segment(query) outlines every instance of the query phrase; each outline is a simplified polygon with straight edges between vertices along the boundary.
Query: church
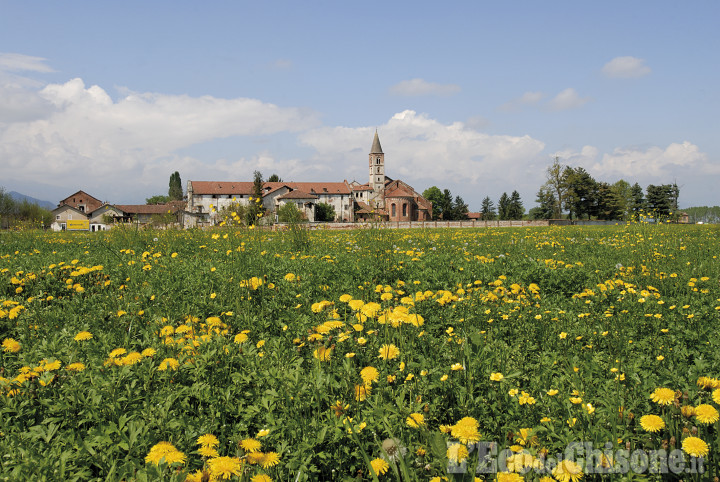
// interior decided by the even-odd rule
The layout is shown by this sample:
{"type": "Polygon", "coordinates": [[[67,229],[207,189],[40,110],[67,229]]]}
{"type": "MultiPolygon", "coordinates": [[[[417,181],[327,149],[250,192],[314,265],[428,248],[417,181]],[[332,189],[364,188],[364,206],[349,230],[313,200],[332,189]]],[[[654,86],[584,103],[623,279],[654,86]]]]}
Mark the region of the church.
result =
{"type": "Polygon", "coordinates": [[[415,191],[411,186],[400,180],[393,180],[385,175],[385,156],[382,149],[377,131],[376,130],[369,156],[369,182],[362,185],[356,182],[351,183],[355,208],[355,216],[358,221],[371,219],[374,215],[382,220],[393,221],[429,221],[432,216],[432,203],[415,191]]]}
{"type": "MultiPolygon", "coordinates": [[[[432,203],[424,198],[409,185],[400,180],[393,180],[385,175],[385,156],[376,130],[369,156],[369,183],[361,184],[356,181],[328,182],[264,182],[261,201],[267,212],[276,212],[284,204],[293,203],[310,222],[316,221],[316,205],[323,203],[333,206],[335,213],[335,222],[350,222],[374,220],[403,222],[408,221],[429,221],[432,216],[432,203]]],[[[243,181],[187,181],[187,207],[185,213],[185,227],[219,224],[217,212],[236,203],[245,204],[258,201],[253,199],[253,182],[243,181]]]]}

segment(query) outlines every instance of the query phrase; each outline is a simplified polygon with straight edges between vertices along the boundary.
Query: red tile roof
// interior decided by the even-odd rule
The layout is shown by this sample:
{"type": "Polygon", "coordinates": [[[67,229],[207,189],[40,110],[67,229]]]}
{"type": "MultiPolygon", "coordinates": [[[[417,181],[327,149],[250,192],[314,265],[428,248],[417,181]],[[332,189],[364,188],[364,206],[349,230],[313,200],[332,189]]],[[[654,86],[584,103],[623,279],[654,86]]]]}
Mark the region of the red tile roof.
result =
{"type": "MultiPolygon", "coordinates": [[[[269,194],[285,186],[295,190],[300,190],[309,193],[324,195],[340,194],[347,195],[351,193],[349,186],[344,182],[265,182],[263,185],[263,195],[269,194]]],[[[195,181],[191,181],[194,195],[253,195],[253,182],[195,181]]]]}
{"type": "Polygon", "coordinates": [[[167,204],[143,205],[114,205],[127,214],[164,214],[169,212],[174,213],[184,208],[176,203],[169,203],[167,204]]]}
{"type": "Polygon", "coordinates": [[[294,190],[280,196],[276,199],[318,199],[318,196],[298,190],[294,190]]]}

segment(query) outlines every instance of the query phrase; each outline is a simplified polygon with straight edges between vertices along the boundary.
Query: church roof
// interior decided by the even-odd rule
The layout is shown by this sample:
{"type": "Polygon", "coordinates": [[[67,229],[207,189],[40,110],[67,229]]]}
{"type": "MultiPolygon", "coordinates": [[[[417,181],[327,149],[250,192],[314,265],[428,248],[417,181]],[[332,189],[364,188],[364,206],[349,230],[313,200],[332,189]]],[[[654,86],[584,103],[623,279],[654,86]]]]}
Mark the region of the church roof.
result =
{"type": "Polygon", "coordinates": [[[380,143],[378,135],[377,130],[376,130],[373,142],[371,149],[370,154],[382,154],[383,152],[380,143]]]}

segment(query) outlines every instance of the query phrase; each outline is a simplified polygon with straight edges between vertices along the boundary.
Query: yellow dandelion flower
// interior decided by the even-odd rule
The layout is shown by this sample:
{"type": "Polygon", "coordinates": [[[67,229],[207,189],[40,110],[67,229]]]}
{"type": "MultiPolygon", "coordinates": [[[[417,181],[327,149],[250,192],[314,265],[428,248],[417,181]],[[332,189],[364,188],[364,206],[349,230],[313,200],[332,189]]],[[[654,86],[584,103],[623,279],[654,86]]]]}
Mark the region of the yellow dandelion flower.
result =
{"type": "Polygon", "coordinates": [[[6,338],[2,343],[3,350],[7,353],[15,353],[19,352],[21,348],[21,344],[15,340],[11,338],[6,338]]]}
{"type": "Polygon", "coordinates": [[[671,389],[662,387],[660,388],[656,388],[650,396],[651,400],[661,405],[671,405],[675,398],[675,391],[671,389]]]}
{"type": "Polygon", "coordinates": [[[197,439],[197,444],[201,446],[208,447],[215,447],[219,445],[219,441],[215,435],[211,434],[204,434],[197,439]]]}
{"type": "Polygon", "coordinates": [[[560,482],[576,482],[583,478],[582,468],[574,462],[566,459],[560,462],[552,471],[552,475],[560,482]]]}
{"type": "Polygon", "coordinates": [[[381,458],[376,458],[371,461],[371,465],[372,469],[376,475],[382,475],[387,472],[389,468],[389,464],[385,460],[381,458]]]}
{"type": "Polygon", "coordinates": [[[84,341],[92,339],[93,337],[92,333],[91,333],[87,331],[82,331],[78,333],[77,333],[74,338],[75,341],[84,341]]]}
{"type": "Polygon", "coordinates": [[[379,376],[379,373],[377,369],[371,366],[369,366],[362,369],[360,373],[360,377],[362,378],[366,385],[368,385],[378,380],[379,376]]]}
{"type": "Polygon", "coordinates": [[[424,415],[419,413],[412,413],[406,418],[406,423],[409,427],[413,428],[417,428],[425,426],[424,415]]]}
{"type": "Polygon", "coordinates": [[[491,372],[490,379],[492,381],[501,381],[504,377],[502,373],[497,372],[493,372],[492,374],[491,372]]]}
{"type": "Polygon", "coordinates": [[[272,479],[266,474],[265,474],[259,473],[261,474],[257,474],[250,478],[251,482],[272,482],[272,479]]]}
{"type": "Polygon", "coordinates": [[[465,444],[472,442],[478,441],[480,437],[478,430],[478,424],[477,420],[471,417],[465,417],[451,427],[451,435],[456,438],[462,443],[465,444]]]}
{"type": "Polygon", "coordinates": [[[393,344],[384,344],[379,350],[379,355],[378,357],[386,360],[390,360],[394,359],[398,357],[400,353],[399,349],[393,344]]]}
{"type": "Polygon", "coordinates": [[[217,457],[208,460],[208,468],[213,479],[229,479],[233,476],[240,476],[242,469],[242,462],[239,458],[233,457],[217,457]]]}
{"type": "Polygon", "coordinates": [[[456,443],[451,445],[447,450],[446,454],[451,463],[460,464],[468,458],[469,454],[467,447],[462,444],[456,443]]]}
{"type": "Polygon", "coordinates": [[[280,459],[278,452],[264,452],[262,459],[258,462],[265,470],[278,464],[280,459]]]}
{"type": "Polygon", "coordinates": [[[145,348],[140,354],[144,357],[148,358],[152,357],[157,353],[155,349],[151,348],[145,348]]]}
{"type": "Polygon", "coordinates": [[[707,443],[703,440],[697,437],[691,436],[685,438],[682,443],[682,450],[689,455],[693,457],[702,457],[706,456],[709,452],[709,448],[707,443]]]}
{"type": "Polygon", "coordinates": [[[640,418],[640,424],[642,428],[646,431],[651,432],[657,432],[665,427],[665,423],[663,419],[659,416],[655,415],[645,415],[640,418]]]}
{"type": "Polygon", "coordinates": [[[117,348],[113,350],[112,350],[109,355],[110,358],[116,358],[127,353],[126,349],[124,348],[117,348]]]}
{"type": "Polygon", "coordinates": [[[169,369],[172,370],[176,370],[179,366],[179,361],[174,358],[165,358],[160,364],[158,368],[159,371],[165,371],[169,369]]]}
{"type": "Polygon", "coordinates": [[[712,405],[706,404],[702,404],[697,406],[694,410],[694,414],[698,422],[704,424],[709,424],[714,423],[720,419],[720,415],[717,410],[712,405]]]}
{"type": "Polygon", "coordinates": [[[320,346],[313,352],[313,356],[317,359],[322,362],[326,362],[331,360],[333,348],[329,347],[320,346]]]}
{"type": "Polygon", "coordinates": [[[370,393],[372,388],[368,385],[355,385],[355,399],[358,401],[364,401],[370,393]]]}
{"type": "Polygon", "coordinates": [[[244,439],[240,442],[240,446],[247,452],[256,452],[260,450],[261,446],[261,442],[257,441],[258,440],[251,438],[247,438],[249,439],[244,439]]]}

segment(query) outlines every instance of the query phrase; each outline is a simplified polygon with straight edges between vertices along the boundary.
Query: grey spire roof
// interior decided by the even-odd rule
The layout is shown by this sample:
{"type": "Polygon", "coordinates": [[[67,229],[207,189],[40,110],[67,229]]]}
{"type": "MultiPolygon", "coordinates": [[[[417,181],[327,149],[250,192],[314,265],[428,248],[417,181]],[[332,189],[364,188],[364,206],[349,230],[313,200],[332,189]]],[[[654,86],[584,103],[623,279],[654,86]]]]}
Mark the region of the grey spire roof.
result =
{"type": "Polygon", "coordinates": [[[378,135],[377,130],[376,130],[373,142],[371,149],[370,154],[382,154],[383,152],[380,143],[378,135]]]}

